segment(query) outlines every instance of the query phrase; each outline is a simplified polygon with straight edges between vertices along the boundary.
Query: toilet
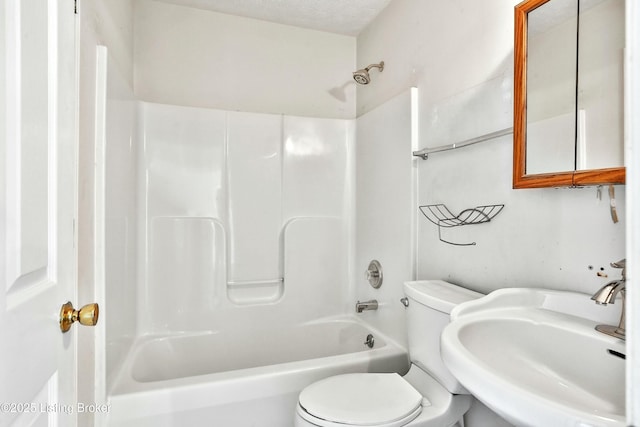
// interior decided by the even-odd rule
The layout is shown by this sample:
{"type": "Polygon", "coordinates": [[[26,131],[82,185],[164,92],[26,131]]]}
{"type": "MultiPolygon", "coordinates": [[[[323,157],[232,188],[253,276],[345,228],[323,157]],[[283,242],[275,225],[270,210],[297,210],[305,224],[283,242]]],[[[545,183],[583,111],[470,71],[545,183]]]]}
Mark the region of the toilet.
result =
{"type": "Polygon", "coordinates": [[[462,418],[471,405],[471,397],[461,384],[452,376],[444,365],[440,355],[440,334],[449,321],[449,316],[452,308],[463,302],[479,298],[482,294],[439,280],[425,280],[404,283],[404,291],[409,303],[406,309],[409,353],[411,364],[408,373],[403,376],[393,373],[358,373],[338,375],[315,382],[302,390],[299,396],[295,420],[295,427],[343,427],[350,426],[401,427],[449,427],[462,424],[462,418]]]}

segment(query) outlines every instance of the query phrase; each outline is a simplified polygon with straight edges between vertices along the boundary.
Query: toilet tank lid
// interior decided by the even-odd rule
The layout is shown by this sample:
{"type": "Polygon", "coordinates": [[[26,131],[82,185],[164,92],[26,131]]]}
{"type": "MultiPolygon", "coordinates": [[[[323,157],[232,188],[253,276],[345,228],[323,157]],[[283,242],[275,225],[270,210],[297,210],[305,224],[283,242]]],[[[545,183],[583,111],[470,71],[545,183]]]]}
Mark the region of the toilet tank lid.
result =
{"type": "Polygon", "coordinates": [[[450,314],[451,310],[456,306],[461,303],[479,298],[483,296],[483,294],[464,288],[442,280],[422,280],[418,281],[404,282],[404,292],[407,297],[419,303],[444,313],[450,314]]]}

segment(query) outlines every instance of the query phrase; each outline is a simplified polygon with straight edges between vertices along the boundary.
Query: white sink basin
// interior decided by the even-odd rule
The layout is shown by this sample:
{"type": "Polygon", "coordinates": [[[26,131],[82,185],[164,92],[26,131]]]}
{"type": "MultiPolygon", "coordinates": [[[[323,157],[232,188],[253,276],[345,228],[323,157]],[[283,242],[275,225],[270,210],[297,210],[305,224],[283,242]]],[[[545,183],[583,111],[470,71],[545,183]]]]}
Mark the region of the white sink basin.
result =
{"type": "Polygon", "coordinates": [[[446,327],[442,336],[442,353],[445,364],[459,381],[477,398],[508,421],[518,426],[625,426],[625,345],[623,341],[595,331],[595,324],[618,324],[621,302],[606,306],[597,306],[586,294],[534,289],[501,289],[477,300],[462,304],[453,310],[451,324],[446,327]]]}

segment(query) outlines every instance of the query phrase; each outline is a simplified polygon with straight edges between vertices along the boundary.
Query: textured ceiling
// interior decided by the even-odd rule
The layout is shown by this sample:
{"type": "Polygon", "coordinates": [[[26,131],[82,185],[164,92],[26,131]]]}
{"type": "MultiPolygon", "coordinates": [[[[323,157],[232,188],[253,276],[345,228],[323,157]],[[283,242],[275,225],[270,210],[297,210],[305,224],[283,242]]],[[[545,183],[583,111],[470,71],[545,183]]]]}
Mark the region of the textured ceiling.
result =
{"type": "Polygon", "coordinates": [[[252,18],[289,25],[352,36],[356,36],[360,32],[389,4],[391,0],[158,0],[168,3],[215,11],[222,13],[252,18]]]}

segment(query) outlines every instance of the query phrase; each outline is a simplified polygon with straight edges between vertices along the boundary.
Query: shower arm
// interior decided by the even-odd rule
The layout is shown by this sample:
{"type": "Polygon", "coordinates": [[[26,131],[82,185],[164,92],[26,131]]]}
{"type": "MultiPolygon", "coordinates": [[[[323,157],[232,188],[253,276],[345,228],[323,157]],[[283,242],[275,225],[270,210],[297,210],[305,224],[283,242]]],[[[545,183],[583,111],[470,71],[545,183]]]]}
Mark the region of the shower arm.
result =
{"type": "Polygon", "coordinates": [[[384,67],[384,61],[382,61],[378,64],[371,64],[364,69],[365,70],[368,72],[371,68],[377,68],[381,71],[383,71],[384,67]]]}

